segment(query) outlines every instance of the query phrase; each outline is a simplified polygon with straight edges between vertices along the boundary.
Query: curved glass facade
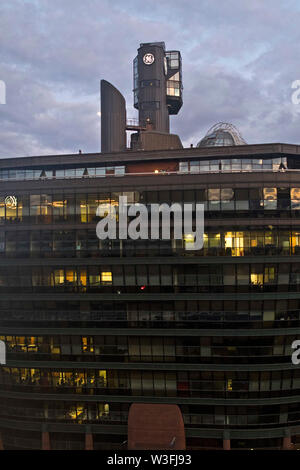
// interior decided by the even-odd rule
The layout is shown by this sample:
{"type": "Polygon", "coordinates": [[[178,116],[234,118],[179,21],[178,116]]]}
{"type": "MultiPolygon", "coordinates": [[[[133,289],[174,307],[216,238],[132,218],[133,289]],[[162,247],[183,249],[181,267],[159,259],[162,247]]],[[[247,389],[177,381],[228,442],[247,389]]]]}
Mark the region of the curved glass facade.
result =
{"type": "Polygon", "coordinates": [[[228,146],[235,145],[234,140],[230,133],[220,130],[218,131],[214,132],[205,137],[199,142],[198,147],[223,146],[228,146]]]}
{"type": "MultiPolygon", "coordinates": [[[[49,432],[51,449],[85,449],[85,434],[92,433],[95,449],[120,449],[126,440],[128,411],[132,402],[173,403],[180,405],[186,428],[188,449],[221,448],[225,433],[229,434],[232,448],[281,448],[288,433],[296,447],[300,437],[300,368],[291,363],[292,343],[298,338],[300,319],[300,186],[297,172],[288,167],[289,154],[254,156],[249,145],[248,154],[238,160],[219,156],[214,170],[211,158],[183,156],[174,150],[174,171],[163,175],[146,174],[141,162],[138,176],[132,177],[127,162],[113,166],[123,168],[122,188],[117,178],[103,178],[100,188],[96,175],[87,179],[73,175],[65,182],[50,178],[29,182],[6,181],[0,191],[0,339],[6,343],[7,363],[0,367],[0,431],[5,449],[42,448],[42,432],[49,432]],[[187,240],[99,240],[96,235],[96,207],[105,201],[116,206],[119,195],[127,195],[128,202],[155,203],[180,203],[197,202],[205,204],[205,231],[203,249],[196,251],[185,250],[187,240]],[[252,170],[261,160],[270,166],[258,172],[252,170]],[[225,160],[231,167],[223,172],[219,164],[225,160]]],[[[169,152],[160,152],[159,159],[171,159],[169,152]]],[[[65,171],[63,160],[59,171],[65,171]]],[[[43,172],[43,156],[39,166],[43,172]]]]}

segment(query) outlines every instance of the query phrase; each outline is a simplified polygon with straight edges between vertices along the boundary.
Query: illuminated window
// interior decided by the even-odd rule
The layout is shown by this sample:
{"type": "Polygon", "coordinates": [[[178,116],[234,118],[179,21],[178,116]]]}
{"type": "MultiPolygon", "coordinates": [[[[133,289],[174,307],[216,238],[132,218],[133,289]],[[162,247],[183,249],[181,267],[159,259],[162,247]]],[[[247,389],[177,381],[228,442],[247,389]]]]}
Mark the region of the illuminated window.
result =
{"type": "Polygon", "coordinates": [[[226,232],[224,236],[225,244],[225,248],[233,248],[234,246],[234,233],[232,232],[226,232]]]}
{"type": "Polygon", "coordinates": [[[28,337],[27,340],[27,347],[28,351],[32,352],[36,352],[38,351],[37,338],[35,337],[28,337]]]}
{"type": "Polygon", "coordinates": [[[87,283],[87,277],[86,270],[84,270],[82,269],[80,273],[80,279],[79,277],[80,286],[85,287],[86,287],[87,283]]]}
{"type": "Polygon", "coordinates": [[[100,275],[98,274],[94,274],[94,273],[89,275],[89,283],[91,287],[96,287],[100,285],[100,275]]]}
{"type": "Polygon", "coordinates": [[[235,249],[234,256],[243,256],[244,254],[244,233],[242,232],[237,232],[236,234],[235,245],[235,249]]]}
{"type": "Polygon", "coordinates": [[[291,188],[291,199],[294,200],[300,200],[300,188],[291,188]]]}
{"type": "Polygon", "coordinates": [[[28,351],[27,350],[25,341],[25,337],[16,337],[16,341],[18,348],[24,352],[28,351]]]}
{"type": "Polygon", "coordinates": [[[298,248],[300,245],[300,232],[292,232],[291,241],[292,252],[295,253],[296,250],[295,250],[297,246],[297,251],[298,253],[298,248]]]}
{"type": "Polygon", "coordinates": [[[261,273],[259,274],[255,273],[251,273],[251,283],[255,285],[262,285],[263,283],[263,274],[261,273]]]}
{"type": "Polygon", "coordinates": [[[258,245],[258,243],[256,235],[252,234],[250,234],[251,239],[250,240],[250,247],[253,248],[257,247],[258,245]]]}
{"type": "Polygon", "coordinates": [[[267,266],[266,268],[265,266],[264,277],[264,282],[267,283],[274,282],[275,280],[275,267],[273,266],[267,266]]]}
{"type": "Polygon", "coordinates": [[[188,245],[189,247],[189,244],[194,243],[194,235],[190,234],[184,234],[183,240],[184,238],[184,243],[185,249],[188,245]]]}
{"type": "Polygon", "coordinates": [[[77,272],[73,270],[67,270],[66,273],[66,282],[67,284],[71,284],[76,283],[77,279],[77,272]]]}
{"type": "Polygon", "coordinates": [[[277,188],[263,188],[264,198],[264,200],[276,200],[277,198],[277,188]]]}
{"type": "Polygon", "coordinates": [[[66,201],[59,200],[57,201],[53,201],[52,206],[56,208],[63,208],[66,202],[66,201]]]}
{"type": "Polygon", "coordinates": [[[94,350],[93,337],[82,337],[82,346],[83,352],[94,352],[94,350]]]}
{"type": "Polygon", "coordinates": [[[227,382],[227,388],[226,386],[227,391],[231,391],[233,390],[232,385],[232,379],[228,379],[227,382]]]}
{"type": "Polygon", "coordinates": [[[232,256],[243,256],[244,254],[244,233],[242,232],[227,232],[224,234],[225,250],[228,249],[232,256]]]}
{"type": "Polygon", "coordinates": [[[221,237],[220,233],[213,233],[215,234],[210,234],[209,239],[209,247],[212,248],[220,248],[221,244],[221,237]]]}
{"type": "Polygon", "coordinates": [[[300,188],[291,188],[291,208],[294,210],[299,210],[300,208],[300,188]]]}
{"type": "Polygon", "coordinates": [[[57,340],[55,340],[52,336],[50,339],[50,350],[52,354],[60,354],[61,350],[60,351],[60,346],[57,342],[57,340]]]}
{"type": "Polygon", "coordinates": [[[112,283],[112,272],[101,272],[101,282],[110,283],[112,283]]]}
{"type": "Polygon", "coordinates": [[[83,405],[82,404],[78,404],[70,407],[69,416],[73,419],[86,419],[86,411],[83,405]]]}
{"type": "Polygon", "coordinates": [[[60,270],[55,270],[54,274],[55,280],[55,285],[65,284],[64,283],[64,270],[62,269],[58,269],[60,270]]]}
{"type": "Polygon", "coordinates": [[[207,193],[209,204],[209,210],[220,210],[220,203],[221,199],[220,188],[209,188],[207,193]]]}
{"type": "Polygon", "coordinates": [[[209,189],[208,190],[208,200],[210,201],[219,202],[220,200],[220,188],[211,188],[209,189]]]}
{"type": "Polygon", "coordinates": [[[98,404],[99,415],[100,417],[105,416],[109,414],[109,404],[99,403],[98,404]]]}
{"type": "Polygon", "coordinates": [[[265,209],[276,209],[277,207],[277,188],[263,188],[264,206],[265,209]]]}
{"type": "Polygon", "coordinates": [[[231,188],[222,188],[221,191],[221,200],[224,201],[231,201],[233,199],[234,195],[233,189],[231,188]]]}
{"type": "Polygon", "coordinates": [[[204,233],[203,242],[204,240],[204,248],[208,248],[208,238],[209,240],[208,235],[207,233],[204,233]]]}
{"type": "Polygon", "coordinates": [[[107,385],[107,371],[105,370],[98,370],[98,385],[103,387],[107,385]]]}

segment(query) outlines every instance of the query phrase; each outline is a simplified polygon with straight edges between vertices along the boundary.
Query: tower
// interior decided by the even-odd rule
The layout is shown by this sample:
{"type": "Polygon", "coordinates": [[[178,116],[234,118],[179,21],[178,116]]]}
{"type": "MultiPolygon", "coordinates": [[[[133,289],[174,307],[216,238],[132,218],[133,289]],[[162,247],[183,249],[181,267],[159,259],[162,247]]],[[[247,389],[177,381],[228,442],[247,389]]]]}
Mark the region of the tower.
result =
{"type": "Polygon", "coordinates": [[[181,56],[179,51],[165,51],[165,46],[164,42],[156,42],[152,43],[142,43],[138,50],[138,54],[133,62],[134,86],[134,107],[139,110],[139,126],[145,126],[150,122],[154,131],[165,133],[169,133],[170,129],[169,122],[169,115],[178,113],[182,105],[182,87],[181,56]]]}
{"type": "Polygon", "coordinates": [[[178,135],[170,134],[169,116],[178,113],[182,105],[182,87],[181,56],[179,51],[166,51],[164,42],[141,43],[136,57],[133,62],[134,70],[134,106],[139,112],[138,122],[126,121],[126,105],[124,97],[113,85],[105,80],[101,80],[101,149],[102,153],[121,152],[126,150],[126,131],[137,131],[131,135],[130,149],[135,150],[156,150],[182,148],[182,144],[178,135]]]}

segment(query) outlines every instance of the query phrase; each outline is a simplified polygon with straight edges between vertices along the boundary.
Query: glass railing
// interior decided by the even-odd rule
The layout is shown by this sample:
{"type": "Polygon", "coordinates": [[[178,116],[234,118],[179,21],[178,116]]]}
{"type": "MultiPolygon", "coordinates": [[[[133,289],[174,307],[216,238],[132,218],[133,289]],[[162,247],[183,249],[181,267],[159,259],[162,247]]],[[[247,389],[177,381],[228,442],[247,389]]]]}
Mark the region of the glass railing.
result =
{"type": "MultiPolygon", "coordinates": [[[[82,422],[94,424],[121,423],[127,423],[128,419],[128,412],[109,411],[98,414],[93,406],[93,410],[86,408],[82,408],[82,412],[78,412],[66,406],[64,410],[60,409],[56,410],[47,408],[38,408],[11,406],[6,405],[0,406],[0,415],[8,417],[22,417],[47,420],[54,420],[60,422],[82,423],[82,422]]],[[[213,414],[203,413],[199,414],[195,413],[189,414],[184,412],[183,417],[185,425],[210,427],[208,426],[260,426],[279,425],[284,426],[288,423],[296,423],[300,421],[300,412],[289,413],[288,417],[284,423],[279,423],[279,418],[280,412],[277,413],[256,415],[252,414],[224,415],[220,416],[213,414]]]]}
{"type": "MultiPolygon", "coordinates": [[[[208,311],[141,311],[102,311],[92,310],[84,312],[73,310],[59,310],[55,311],[47,310],[0,310],[0,322],[4,320],[27,320],[25,321],[39,320],[50,321],[54,319],[63,321],[76,320],[111,321],[119,321],[126,320],[134,322],[139,321],[145,322],[152,321],[190,321],[213,320],[214,318],[218,321],[222,319],[230,321],[234,320],[239,321],[243,319],[247,321],[251,320],[256,322],[263,319],[263,311],[255,311],[251,312],[247,311],[218,311],[214,310],[208,311]]],[[[278,321],[282,325],[284,320],[296,320],[300,319],[300,310],[286,310],[277,312],[267,311],[268,315],[274,317],[274,322],[278,321]]]]}
{"type": "Polygon", "coordinates": [[[81,396],[80,400],[84,400],[84,395],[89,395],[92,390],[94,395],[98,395],[105,397],[105,401],[109,401],[109,396],[131,396],[156,397],[209,398],[220,398],[233,399],[291,397],[299,395],[300,391],[299,385],[295,378],[293,386],[283,381],[282,386],[276,383],[273,386],[270,381],[264,384],[263,379],[259,382],[240,381],[236,380],[231,384],[219,380],[197,381],[193,380],[191,385],[185,384],[181,387],[176,388],[176,383],[165,383],[158,385],[154,388],[149,385],[144,383],[144,388],[133,388],[128,384],[121,386],[108,387],[99,384],[89,383],[81,383],[75,384],[71,381],[60,383],[52,383],[45,378],[27,378],[21,381],[19,377],[7,374],[0,377],[1,391],[8,392],[7,396],[9,399],[9,392],[14,391],[28,393],[74,394],[81,396]]]}

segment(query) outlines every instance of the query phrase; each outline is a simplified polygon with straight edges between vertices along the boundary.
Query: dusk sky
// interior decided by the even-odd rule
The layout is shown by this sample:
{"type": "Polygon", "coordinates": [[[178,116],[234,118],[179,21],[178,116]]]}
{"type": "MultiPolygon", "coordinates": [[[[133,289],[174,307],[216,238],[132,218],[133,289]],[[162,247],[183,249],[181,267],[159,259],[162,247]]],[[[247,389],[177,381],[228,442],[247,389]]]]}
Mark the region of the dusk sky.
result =
{"type": "Polygon", "coordinates": [[[282,142],[300,144],[300,106],[292,103],[292,82],[300,79],[300,0],[228,0],[224,2],[217,0],[153,0],[149,2],[132,0],[0,0],[0,79],[6,83],[6,105],[0,104],[0,158],[20,156],[71,153],[100,151],[100,79],[107,79],[120,90],[127,102],[127,117],[136,117],[137,113],[132,104],[132,61],[141,42],[165,41],[167,50],[181,50],[183,64],[183,106],[178,116],[171,117],[171,131],[179,134],[185,146],[195,145],[211,126],[220,121],[230,122],[237,126],[248,143],[282,142]]]}

